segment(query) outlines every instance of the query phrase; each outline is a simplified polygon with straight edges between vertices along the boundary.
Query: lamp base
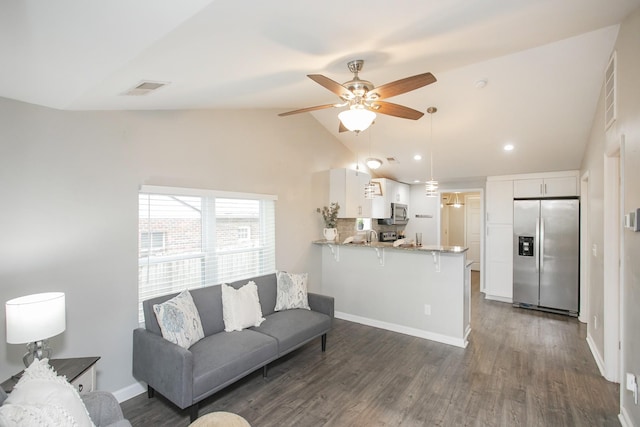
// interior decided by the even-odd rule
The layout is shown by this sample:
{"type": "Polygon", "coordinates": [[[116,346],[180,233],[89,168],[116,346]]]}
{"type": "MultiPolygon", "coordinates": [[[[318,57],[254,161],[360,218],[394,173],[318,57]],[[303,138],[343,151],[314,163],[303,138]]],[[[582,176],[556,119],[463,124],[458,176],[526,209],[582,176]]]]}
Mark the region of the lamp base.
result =
{"type": "Polygon", "coordinates": [[[50,358],[51,353],[51,349],[48,345],[48,340],[45,339],[40,341],[32,342],[27,344],[27,351],[23,357],[23,362],[27,368],[35,359],[41,360],[45,358],[50,358]]]}

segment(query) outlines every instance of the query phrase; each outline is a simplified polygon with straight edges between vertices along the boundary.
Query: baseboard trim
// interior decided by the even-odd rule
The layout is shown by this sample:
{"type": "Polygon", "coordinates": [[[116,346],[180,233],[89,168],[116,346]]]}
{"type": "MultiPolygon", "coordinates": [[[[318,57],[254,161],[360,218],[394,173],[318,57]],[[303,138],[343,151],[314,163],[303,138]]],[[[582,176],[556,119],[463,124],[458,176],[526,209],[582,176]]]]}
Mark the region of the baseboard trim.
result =
{"type": "Polygon", "coordinates": [[[430,340],[458,347],[465,348],[468,344],[467,337],[470,331],[470,327],[463,338],[458,338],[426,331],[401,325],[381,321],[341,312],[336,311],[334,315],[336,318],[374,327],[404,334],[416,337],[430,340]]]}
{"type": "Polygon", "coordinates": [[[132,384],[114,392],[113,393],[119,403],[123,402],[139,395],[146,392],[147,388],[143,383],[137,382],[132,384]]]}
{"type": "Polygon", "coordinates": [[[633,427],[634,425],[624,407],[621,406],[620,411],[618,418],[620,422],[622,427],[633,427]]]}
{"type": "Polygon", "coordinates": [[[506,297],[498,296],[487,294],[485,294],[485,299],[490,300],[507,303],[513,303],[513,299],[511,298],[506,297]]]}
{"type": "Polygon", "coordinates": [[[590,350],[599,370],[601,375],[606,378],[605,372],[604,361],[597,348],[594,341],[590,334],[587,334],[586,340],[588,344],[590,350]]]}

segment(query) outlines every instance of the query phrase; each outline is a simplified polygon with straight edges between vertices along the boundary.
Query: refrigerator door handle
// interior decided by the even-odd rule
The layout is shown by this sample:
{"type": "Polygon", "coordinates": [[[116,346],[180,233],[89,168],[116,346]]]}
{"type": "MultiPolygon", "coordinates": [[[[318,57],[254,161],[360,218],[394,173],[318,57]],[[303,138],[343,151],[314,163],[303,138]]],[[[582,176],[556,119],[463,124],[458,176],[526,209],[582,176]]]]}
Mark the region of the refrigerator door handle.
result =
{"type": "Polygon", "coordinates": [[[540,256],[540,220],[539,216],[536,220],[536,225],[535,240],[534,251],[536,258],[535,262],[536,272],[540,271],[539,270],[540,256]]]}
{"type": "Polygon", "coordinates": [[[538,243],[539,249],[539,258],[540,268],[541,272],[543,270],[544,262],[544,228],[545,223],[544,222],[544,218],[540,219],[540,238],[538,243]]]}

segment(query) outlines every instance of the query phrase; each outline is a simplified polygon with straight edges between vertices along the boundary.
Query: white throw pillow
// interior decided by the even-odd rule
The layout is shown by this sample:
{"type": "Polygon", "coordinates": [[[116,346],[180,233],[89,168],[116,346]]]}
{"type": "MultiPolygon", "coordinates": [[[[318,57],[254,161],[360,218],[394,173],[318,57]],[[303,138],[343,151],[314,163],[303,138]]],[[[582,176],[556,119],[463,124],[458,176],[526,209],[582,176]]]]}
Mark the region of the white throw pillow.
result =
{"type": "Polygon", "coordinates": [[[240,331],[245,328],[253,326],[259,326],[265,319],[263,318],[256,285],[252,280],[238,289],[236,289],[226,284],[221,284],[223,312],[223,319],[225,326],[225,331],[229,332],[234,331],[240,331]]]}
{"type": "Polygon", "coordinates": [[[37,358],[26,370],[8,397],[0,408],[0,426],[6,427],[21,426],[46,426],[95,427],[75,387],[68,383],[64,377],[59,377],[48,364],[48,359],[37,360],[37,358]]]}
{"type": "Polygon", "coordinates": [[[308,273],[289,273],[282,271],[276,272],[277,284],[277,297],[274,311],[278,311],[298,308],[310,310],[308,303],[307,283],[308,277],[308,273]]]}
{"type": "Polygon", "coordinates": [[[180,346],[186,349],[204,337],[204,334],[198,310],[189,291],[185,290],[173,298],[161,304],[154,304],[153,309],[160,327],[163,338],[180,346]]]}

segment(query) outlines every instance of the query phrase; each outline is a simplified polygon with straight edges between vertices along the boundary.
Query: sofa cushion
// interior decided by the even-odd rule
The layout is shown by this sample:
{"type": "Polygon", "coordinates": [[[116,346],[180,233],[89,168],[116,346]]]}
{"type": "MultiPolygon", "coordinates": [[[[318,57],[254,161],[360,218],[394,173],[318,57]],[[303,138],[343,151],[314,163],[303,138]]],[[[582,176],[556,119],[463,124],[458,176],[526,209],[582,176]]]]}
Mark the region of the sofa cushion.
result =
{"type": "Polygon", "coordinates": [[[300,308],[310,310],[308,303],[307,287],[308,273],[302,273],[296,274],[282,271],[276,272],[277,284],[277,292],[276,303],[274,311],[277,311],[300,308]]]}
{"type": "MultiPolygon", "coordinates": [[[[251,278],[256,284],[258,289],[258,294],[263,316],[266,316],[273,313],[276,301],[277,283],[275,273],[265,275],[251,278]]],[[[246,284],[247,280],[241,280],[230,283],[229,285],[237,289],[246,284]]]]}
{"type": "Polygon", "coordinates": [[[226,332],[239,331],[252,326],[258,326],[265,320],[262,316],[261,307],[259,302],[256,284],[252,280],[238,289],[225,284],[221,284],[223,312],[223,318],[226,332]]]}
{"type": "Polygon", "coordinates": [[[185,290],[173,298],[160,304],[154,304],[153,309],[162,333],[163,338],[186,349],[205,336],[201,325],[200,316],[189,291],[185,290]]]}
{"type": "Polygon", "coordinates": [[[63,426],[89,427],[94,425],[83,402],[74,386],[67,382],[65,378],[58,376],[48,363],[48,358],[40,360],[36,359],[25,371],[9,396],[0,408],[0,425],[4,427],[21,426],[63,426]]]}
{"type": "Polygon", "coordinates": [[[278,351],[280,356],[304,344],[310,340],[327,332],[331,326],[331,318],[327,315],[318,312],[302,309],[294,309],[274,313],[266,317],[266,320],[258,327],[250,328],[253,330],[270,336],[274,338],[278,341],[278,351]]]}
{"type": "Polygon", "coordinates": [[[193,395],[194,401],[198,401],[202,396],[207,396],[255,370],[276,359],[278,354],[277,342],[273,337],[246,329],[242,331],[215,334],[204,338],[190,348],[193,358],[193,395]]]}

